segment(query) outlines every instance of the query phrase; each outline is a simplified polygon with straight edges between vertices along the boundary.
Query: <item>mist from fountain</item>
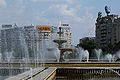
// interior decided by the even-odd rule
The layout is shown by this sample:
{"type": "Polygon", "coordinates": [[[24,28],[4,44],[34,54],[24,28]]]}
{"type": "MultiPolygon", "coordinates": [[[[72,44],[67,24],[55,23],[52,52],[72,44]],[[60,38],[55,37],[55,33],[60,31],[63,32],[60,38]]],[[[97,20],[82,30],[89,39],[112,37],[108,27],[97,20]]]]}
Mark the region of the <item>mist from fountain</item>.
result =
{"type": "Polygon", "coordinates": [[[79,55],[80,62],[81,61],[86,59],[88,63],[89,59],[89,52],[88,51],[83,49],[84,48],[78,47],[76,50],[78,55],[79,55]]]}
{"type": "Polygon", "coordinates": [[[59,62],[60,58],[60,50],[56,47],[55,51],[54,52],[56,56],[57,62],[59,62]]]}
{"type": "Polygon", "coordinates": [[[112,54],[106,54],[105,57],[105,59],[109,61],[110,62],[112,62],[113,58],[112,54]]]}
{"type": "Polygon", "coordinates": [[[113,56],[114,58],[114,62],[118,59],[120,59],[120,51],[116,52],[113,56]]]}
{"type": "MultiPolygon", "coordinates": [[[[42,71],[43,70],[45,69],[44,63],[45,65],[45,60],[53,58],[54,60],[54,56],[56,59],[57,55],[56,57],[57,51],[56,47],[52,46],[51,47],[49,40],[50,42],[50,39],[46,39],[45,37],[46,36],[42,34],[44,33],[38,33],[40,32],[36,33],[37,36],[41,35],[43,37],[38,38],[40,37],[37,37],[37,55],[36,53],[37,57],[37,64],[38,64],[37,69],[39,67],[42,71]],[[39,63],[40,62],[41,63],[40,68],[39,66],[38,62],[39,63]],[[50,48],[50,52],[49,50],[50,48]],[[39,39],[40,39],[40,40],[39,41],[39,39]]],[[[40,75],[40,77],[36,77],[41,80],[41,79],[43,75],[40,75]]]]}
{"type": "MultiPolygon", "coordinates": [[[[23,30],[18,30],[21,28],[15,28],[15,29],[9,36],[10,36],[8,39],[6,35],[5,37],[5,45],[4,43],[5,46],[3,54],[2,52],[3,56],[2,54],[3,58],[3,60],[4,60],[9,64],[8,68],[9,66],[9,76],[12,76],[13,70],[12,72],[13,67],[11,63],[13,62],[17,62],[20,61],[20,65],[22,61],[23,63],[24,61],[25,65],[24,67],[26,68],[22,68],[23,66],[22,64],[20,68],[24,70],[24,71],[28,70],[28,68],[27,64],[29,60],[29,55],[27,45],[25,39],[23,30]]],[[[8,35],[8,34],[6,31],[4,34],[8,35]]]]}
{"type": "MultiPolygon", "coordinates": [[[[42,48],[43,44],[42,40],[40,40],[42,41],[38,40],[39,38],[37,36],[37,44],[37,48],[35,52],[36,52],[35,55],[35,60],[34,58],[35,62],[35,68],[37,69],[39,66],[39,62],[40,64],[41,62],[40,67],[42,71],[44,69],[43,65],[44,67],[44,52],[42,55],[42,51],[43,47],[42,48]]],[[[30,67],[30,73],[31,71],[30,75],[32,75],[32,69],[30,67]]],[[[39,80],[38,77],[37,80],[39,80]]],[[[41,78],[42,76],[39,77],[41,78]]],[[[37,35],[38,35],[38,34],[37,33],[37,35]]],[[[32,80],[32,77],[31,78],[32,80]]],[[[41,80],[41,79],[40,79],[40,80],[41,80]]]]}
{"type": "Polygon", "coordinates": [[[81,47],[77,47],[76,50],[77,55],[80,60],[81,62],[82,60],[82,54],[80,54],[84,51],[83,50],[81,47]]]}
{"type": "Polygon", "coordinates": [[[9,52],[6,51],[5,53],[6,59],[5,57],[6,60],[9,65],[8,68],[9,66],[9,76],[12,76],[12,71],[11,70],[13,66],[12,67],[11,63],[13,60],[13,51],[9,52]]]}
{"type": "Polygon", "coordinates": [[[21,57],[25,63],[26,70],[29,69],[27,64],[29,61],[29,57],[28,48],[26,43],[24,34],[23,30],[19,31],[18,32],[20,41],[21,49],[22,47],[22,51],[21,55],[22,53],[21,57]]]}
{"type": "Polygon", "coordinates": [[[7,32],[5,32],[3,33],[4,37],[4,46],[2,46],[3,48],[1,48],[3,50],[3,49],[4,47],[4,50],[5,51],[2,51],[3,53],[0,54],[0,58],[1,62],[2,60],[8,63],[9,64],[8,69],[9,67],[9,71],[8,76],[12,76],[12,73],[10,69],[12,68],[11,64],[10,64],[12,60],[13,56],[13,53],[10,47],[12,46],[8,46],[8,41],[7,43],[8,39],[7,36],[7,32]]]}
{"type": "Polygon", "coordinates": [[[54,40],[53,35],[54,34],[51,34],[52,36],[48,39],[44,39],[44,51],[45,55],[44,56],[45,60],[54,60],[58,62],[59,62],[60,56],[60,50],[58,49],[58,45],[52,41],[54,40]]]}
{"type": "Polygon", "coordinates": [[[88,50],[85,50],[84,53],[84,58],[87,58],[87,63],[89,60],[89,54],[88,50]]]}
{"type": "Polygon", "coordinates": [[[51,59],[49,60],[56,59],[57,62],[59,62],[60,56],[60,49],[59,51],[58,47],[52,46],[54,47],[46,48],[45,59],[51,59]]]}
{"type": "Polygon", "coordinates": [[[46,40],[43,38],[45,37],[41,38],[40,47],[40,51],[41,49],[40,53],[39,53],[41,57],[40,58],[41,62],[42,60],[41,65],[41,66],[44,70],[45,66],[44,68],[45,60],[45,54],[47,53],[46,48],[46,40]]]}
{"type": "Polygon", "coordinates": [[[99,62],[102,55],[102,49],[95,49],[95,53],[97,57],[97,59],[99,62]]]}
{"type": "Polygon", "coordinates": [[[13,51],[9,52],[6,51],[5,54],[7,63],[8,62],[12,62],[14,58],[13,53],[13,51]]]}
{"type": "MultiPolygon", "coordinates": [[[[6,37],[6,34],[9,34],[5,32],[5,48],[4,52],[0,54],[0,60],[4,59],[2,60],[6,61],[5,60],[9,63],[7,64],[10,64],[8,67],[11,69],[13,68],[12,63],[11,65],[10,63],[14,61],[18,61],[17,60],[20,61],[21,64],[22,62],[26,64],[24,65],[22,65],[22,63],[20,68],[25,70],[25,71],[29,69],[31,69],[31,71],[32,71],[31,67],[28,67],[28,64],[30,60],[30,56],[28,50],[28,46],[25,39],[26,36],[24,35],[24,31],[23,29],[19,30],[16,28],[18,30],[13,31],[13,35],[12,32],[10,35],[11,37],[9,38],[6,37]],[[8,44],[10,40],[9,40],[12,36],[13,39],[14,40],[13,42],[11,38],[11,42],[13,43],[10,43],[10,47],[9,49],[9,44],[8,44]],[[15,60],[13,59],[18,59],[16,60],[15,60]],[[25,67],[27,68],[24,68],[25,67]]],[[[49,50],[48,52],[47,49],[47,48],[49,44],[47,43],[47,39],[46,41],[43,39],[44,37],[40,40],[39,35],[38,33],[35,33],[36,36],[32,36],[34,35],[32,34],[29,35],[34,37],[32,38],[34,39],[30,42],[34,42],[33,43],[33,46],[37,44],[38,45],[34,48],[33,49],[33,54],[34,56],[33,61],[35,61],[36,67],[37,69],[41,60],[42,65],[41,63],[41,67],[44,68],[44,63],[46,57],[47,60],[48,56],[50,59],[51,57],[52,56],[52,58],[57,60],[57,62],[59,62],[60,56],[60,51],[56,46],[52,47],[54,48],[53,52],[52,52],[48,55],[49,50]],[[35,40],[37,40],[37,43],[35,43],[34,44],[35,40]],[[49,56],[50,54],[51,56],[49,56]]],[[[11,77],[12,73],[12,72],[9,72],[11,77]]]]}

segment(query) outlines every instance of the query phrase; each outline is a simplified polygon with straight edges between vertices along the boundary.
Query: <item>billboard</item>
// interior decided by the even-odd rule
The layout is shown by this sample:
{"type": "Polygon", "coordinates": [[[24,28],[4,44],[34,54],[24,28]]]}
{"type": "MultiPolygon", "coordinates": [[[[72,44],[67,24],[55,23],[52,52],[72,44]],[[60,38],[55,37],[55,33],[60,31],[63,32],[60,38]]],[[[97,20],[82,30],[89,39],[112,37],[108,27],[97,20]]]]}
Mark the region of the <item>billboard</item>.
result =
{"type": "Polygon", "coordinates": [[[51,32],[51,27],[47,25],[40,25],[36,26],[36,27],[38,31],[47,32],[51,32]]]}

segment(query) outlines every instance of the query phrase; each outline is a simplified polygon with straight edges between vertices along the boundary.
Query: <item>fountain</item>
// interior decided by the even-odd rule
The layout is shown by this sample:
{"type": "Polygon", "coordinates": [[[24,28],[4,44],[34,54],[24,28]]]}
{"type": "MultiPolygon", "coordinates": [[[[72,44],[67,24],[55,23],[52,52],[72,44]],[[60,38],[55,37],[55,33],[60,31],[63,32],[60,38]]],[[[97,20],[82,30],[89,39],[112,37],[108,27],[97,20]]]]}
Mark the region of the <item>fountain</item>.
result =
{"type": "Polygon", "coordinates": [[[28,65],[27,64],[29,61],[29,56],[28,49],[25,39],[24,32],[25,31],[21,30],[17,32],[19,34],[19,38],[21,47],[22,52],[21,50],[22,54],[21,52],[21,60],[22,58],[25,64],[25,71],[29,69],[28,65]]]}
{"type": "Polygon", "coordinates": [[[62,37],[63,31],[62,33],[62,29],[63,28],[59,27],[59,32],[56,33],[59,35],[59,38],[54,40],[53,41],[58,44],[58,48],[62,48],[62,44],[68,41],[63,38],[62,37]]]}
{"type": "Polygon", "coordinates": [[[102,54],[102,50],[100,49],[95,49],[95,53],[97,57],[97,60],[100,61],[100,58],[102,54]]]}
{"type": "Polygon", "coordinates": [[[31,67],[30,70],[30,78],[31,76],[30,80],[33,80],[32,75],[33,77],[33,71],[31,67]]]}
{"type": "Polygon", "coordinates": [[[13,52],[5,52],[6,58],[5,58],[9,65],[9,76],[12,76],[12,70],[11,72],[12,67],[11,63],[13,58],[13,52]]]}
{"type": "Polygon", "coordinates": [[[119,51],[115,53],[114,56],[114,61],[116,61],[120,59],[120,51],[119,51]]]}
{"type": "Polygon", "coordinates": [[[87,60],[88,63],[89,60],[89,54],[88,50],[85,50],[84,52],[84,56],[87,60]]]}
{"type": "MultiPolygon", "coordinates": [[[[37,41],[36,45],[37,43],[36,50],[34,47],[34,58],[33,58],[35,62],[36,66],[34,67],[37,68],[39,67],[39,63],[41,63],[40,66],[42,71],[45,68],[44,65],[46,59],[48,59],[50,62],[50,59],[56,59],[56,62],[61,62],[58,60],[62,60],[60,61],[64,60],[62,55],[63,55],[63,53],[67,51],[71,51],[74,49],[70,48],[64,48],[63,49],[62,44],[66,42],[66,40],[61,38],[61,34],[62,34],[61,28],[59,28],[60,30],[58,33],[60,37],[59,39],[53,40],[51,40],[58,44],[58,47],[55,46],[57,45],[54,45],[50,47],[47,39],[46,41],[44,38],[44,36],[41,38],[37,37],[36,39],[34,36],[33,41],[34,42],[34,40],[38,40],[37,41]],[[61,52],[62,54],[60,54],[61,52]]],[[[17,50],[14,50],[13,46],[20,45],[16,48],[21,48],[19,49],[18,49],[21,54],[21,55],[17,57],[18,59],[18,57],[23,60],[24,63],[26,63],[25,67],[30,70],[31,80],[32,78],[32,76],[33,72],[32,74],[33,69],[27,65],[29,63],[30,59],[29,53],[28,51],[28,47],[25,40],[25,37],[22,31],[19,31],[16,33],[20,35],[18,36],[17,36],[18,35],[14,36],[15,38],[16,36],[18,37],[18,38],[19,44],[13,44],[11,45],[11,49],[9,52],[6,47],[6,51],[4,51],[5,57],[5,58],[10,65],[10,61],[11,62],[14,57],[15,59],[15,54],[17,50]]],[[[79,60],[82,62],[83,61],[89,62],[89,54],[88,50],[84,50],[83,48],[80,47],[76,48],[77,57],[78,56],[79,56],[79,60]]],[[[116,55],[107,54],[104,58],[108,60],[110,62],[112,62],[117,55],[118,55],[118,58],[120,58],[120,56],[118,52],[116,55]]],[[[100,61],[102,54],[102,50],[100,49],[95,49],[96,54],[98,62],[99,61],[100,61]]],[[[36,36],[42,35],[41,33],[37,34],[39,33],[36,33],[36,36]]],[[[5,45],[8,46],[7,42],[5,45]]],[[[12,68],[11,64],[9,67],[12,68]]],[[[1,58],[2,54],[1,56],[0,54],[0,60],[1,58]]],[[[17,40],[14,41],[17,42],[17,40]]],[[[34,46],[35,43],[33,43],[34,46]]],[[[11,72],[10,72],[11,74],[13,73],[11,72]]]]}
{"type": "MultiPolygon", "coordinates": [[[[58,44],[58,48],[61,49],[62,48],[62,44],[68,41],[63,38],[62,37],[63,32],[62,31],[62,27],[59,27],[59,32],[57,32],[58,36],[59,34],[58,39],[53,40],[54,42],[58,44]]],[[[64,61],[63,54],[64,53],[60,53],[60,61],[64,61]]]]}
{"type": "Polygon", "coordinates": [[[89,52],[88,51],[83,49],[84,48],[79,47],[75,50],[77,50],[77,54],[79,55],[80,61],[85,60],[86,59],[88,63],[89,59],[89,52]]]}
{"type": "Polygon", "coordinates": [[[23,28],[15,27],[13,31],[13,27],[12,29],[3,29],[2,36],[4,38],[0,39],[2,40],[1,55],[0,54],[1,60],[2,60],[7,63],[9,64],[8,69],[4,68],[10,72],[7,73],[9,73],[8,75],[6,74],[8,76],[10,77],[17,74],[25,71],[28,70],[28,66],[27,66],[29,59],[29,55],[28,50],[25,39],[24,34],[23,28]],[[12,63],[20,62],[21,63],[22,61],[27,64],[23,65],[25,66],[21,65],[21,67],[17,69],[17,70],[21,70],[15,74],[16,73],[12,73],[16,70],[15,69],[13,69],[13,67],[12,63]],[[22,67],[26,67],[27,68],[22,68],[22,67]]]}
{"type": "Polygon", "coordinates": [[[60,56],[60,51],[56,46],[56,48],[54,52],[55,56],[56,54],[56,58],[57,62],[59,62],[60,56]]]}
{"type": "Polygon", "coordinates": [[[109,61],[110,62],[112,62],[113,57],[112,54],[106,54],[105,57],[105,59],[109,61]]]}
{"type": "Polygon", "coordinates": [[[58,47],[53,47],[55,48],[48,48],[46,55],[45,54],[46,59],[54,60],[52,59],[54,59],[58,62],[59,62],[60,56],[60,49],[59,51],[58,47]]]}

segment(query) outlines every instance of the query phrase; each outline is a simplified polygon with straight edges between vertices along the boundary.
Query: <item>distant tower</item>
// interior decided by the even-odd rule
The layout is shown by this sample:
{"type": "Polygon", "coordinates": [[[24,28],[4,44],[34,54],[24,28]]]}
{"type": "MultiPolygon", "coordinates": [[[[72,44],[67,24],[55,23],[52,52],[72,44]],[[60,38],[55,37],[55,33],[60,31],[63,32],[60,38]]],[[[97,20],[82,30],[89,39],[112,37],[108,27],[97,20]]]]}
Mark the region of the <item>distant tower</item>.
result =
{"type": "Polygon", "coordinates": [[[107,17],[110,13],[110,7],[106,6],[105,7],[105,11],[107,15],[107,17]]]}

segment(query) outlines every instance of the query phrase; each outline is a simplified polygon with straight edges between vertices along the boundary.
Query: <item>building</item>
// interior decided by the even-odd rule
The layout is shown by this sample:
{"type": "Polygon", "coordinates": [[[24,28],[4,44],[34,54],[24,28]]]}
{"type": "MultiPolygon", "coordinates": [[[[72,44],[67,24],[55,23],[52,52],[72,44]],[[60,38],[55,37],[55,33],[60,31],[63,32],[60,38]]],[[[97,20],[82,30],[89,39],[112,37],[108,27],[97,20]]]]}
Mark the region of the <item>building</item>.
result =
{"type": "Polygon", "coordinates": [[[36,26],[24,26],[24,34],[27,47],[29,55],[29,58],[38,58],[36,57],[40,58],[42,56],[40,54],[42,54],[45,52],[47,55],[47,48],[49,48],[51,44],[50,42],[51,38],[51,26],[47,25],[38,25],[36,26]],[[36,53],[41,53],[39,54],[36,53]]]}
{"type": "MultiPolygon", "coordinates": [[[[63,43],[62,47],[65,48],[70,48],[71,46],[71,42],[72,38],[71,40],[72,36],[72,35],[70,31],[70,27],[69,24],[64,24],[60,23],[58,27],[60,29],[61,29],[62,34],[61,35],[61,39],[67,40],[65,41],[67,42],[63,43]]],[[[58,39],[60,37],[58,33],[57,35],[58,39]]]]}
{"type": "MultiPolygon", "coordinates": [[[[56,47],[56,44],[52,41],[55,40],[58,35],[57,36],[58,30],[57,32],[58,28],[58,27],[47,25],[43,25],[31,26],[33,25],[27,26],[19,27],[15,24],[16,25],[2,25],[2,29],[0,31],[0,51],[4,60],[8,60],[8,58],[10,59],[12,57],[12,58],[19,59],[30,58],[28,59],[39,58],[40,60],[41,54],[45,53],[46,55],[48,54],[48,50],[52,50],[51,49],[56,47]],[[10,58],[9,56],[10,56],[11,56],[10,58]]],[[[61,24],[62,32],[63,32],[62,34],[62,38],[65,38],[67,41],[63,46],[67,48],[71,46],[71,38],[70,27],[68,27],[68,24],[64,25],[66,24],[61,24]]]]}
{"type": "Polygon", "coordinates": [[[40,41],[42,39],[49,40],[51,35],[51,26],[47,25],[37,25],[36,27],[40,41]]]}
{"type": "Polygon", "coordinates": [[[32,26],[25,26],[23,27],[24,33],[25,42],[27,46],[27,48],[29,55],[30,58],[34,58],[35,56],[36,51],[37,47],[37,38],[36,34],[37,36],[36,32],[36,28],[35,27],[31,25],[32,26]]]}
{"type": "Polygon", "coordinates": [[[43,46],[40,48],[44,47],[45,48],[50,47],[50,43],[51,35],[51,26],[49,25],[37,25],[36,27],[37,31],[37,35],[38,39],[40,42],[39,44],[42,44],[39,46],[43,46]]]}
{"type": "MultiPolygon", "coordinates": [[[[52,26],[48,25],[37,25],[36,28],[37,32],[36,30],[37,36],[37,38],[38,42],[37,40],[38,47],[37,48],[37,52],[40,52],[43,56],[44,54],[44,59],[49,59],[52,55],[52,57],[54,56],[50,53],[51,52],[47,50],[51,50],[49,49],[54,47],[50,45],[54,44],[53,43],[52,38],[51,40],[52,35],[51,30],[52,30],[52,26]]],[[[52,50],[53,50],[53,49],[52,48],[52,50]]],[[[40,56],[41,56],[41,55],[40,54],[40,56]]]]}
{"type": "Polygon", "coordinates": [[[22,58],[20,57],[25,55],[23,54],[25,50],[24,51],[22,47],[23,47],[25,46],[20,43],[23,43],[24,40],[22,40],[23,38],[23,33],[22,35],[23,31],[22,27],[18,27],[17,25],[2,25],[2,29],[0,30],[1,34],[0,33],[1,45],[1,49],[2,59],[7,60],[9,60],[11,58],[19,58],[17,59],[22,58]]]}
{"type": "Polygon", "coordinates": [[[119,15],[112,14],[111,15],[103,16],[102,18],[102,15],[98,15],[98,17],[96,21],[96,43],[102,48],[104,48],[110,45],[114,45],[113,46],[120,41],[120,17],[117,16],[119,15]]]}
{"type": "Polygon", "coordinates": [[[13,58],[20,59],[25,58],[29,58],[31,59],[36,57],[37,56],[41,57],[39,56],[41,55],[36,55],[36,53],[41,52],[44,47],[45,50],[48,46],[49,48],[50,42],[49,42],[51,38],[51,26],[44,25],[34,26],[31,25],[31,26],[18,27],[17,25],[2,25],[2,29],[0,31],[1,35],[0,33],[0,50],[4,60],[8,60],[9,56],[11,56],[13,58]]]}

